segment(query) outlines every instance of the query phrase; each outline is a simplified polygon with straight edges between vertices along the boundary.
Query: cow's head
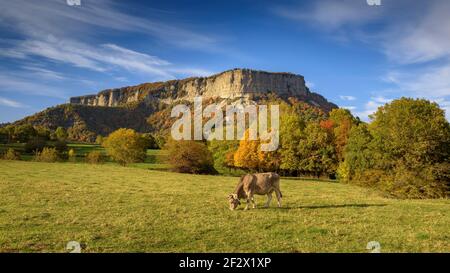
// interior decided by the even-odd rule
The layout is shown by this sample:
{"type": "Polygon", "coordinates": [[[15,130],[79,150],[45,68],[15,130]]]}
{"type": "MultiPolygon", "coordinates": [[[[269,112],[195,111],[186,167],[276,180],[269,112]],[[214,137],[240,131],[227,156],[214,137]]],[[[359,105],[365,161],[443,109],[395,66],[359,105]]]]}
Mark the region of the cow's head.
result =
{"type": "Polygon", "coordinates": [[[228,196],[229,206],[230,210],[233,210],[237,208],[237,206],[241,204],[237,196],[237,194],[231,194],[228,196]]]}

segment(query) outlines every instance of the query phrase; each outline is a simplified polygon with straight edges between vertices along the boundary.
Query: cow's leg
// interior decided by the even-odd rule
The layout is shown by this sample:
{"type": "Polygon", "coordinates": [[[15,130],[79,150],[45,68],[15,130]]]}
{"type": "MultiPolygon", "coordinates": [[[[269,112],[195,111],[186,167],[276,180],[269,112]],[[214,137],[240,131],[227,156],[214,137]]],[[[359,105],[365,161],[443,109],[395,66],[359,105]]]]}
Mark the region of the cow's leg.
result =
{"type": "Polygon", "coordinates": [[[267,193],[267,197],[268,197],[267,201],[265,205],[265,207],[269,207],[270,205],[270,203],[272,199],[272,192],[268,192],[270,193],[267,193]]]}
{"type": "Polygon", "coordinates": [[[251,202],[251,196],[250,192],[247,192],[246,195],[246,205],[244,209],[244,210],[248,210],[250,202],[251,202]]]}
{"type": "Polygon", "coordinates": [[[280,190],[279,189],[275,189],[275,192],[277,197],[278,207],[281,207],[281,199],[282,195],[280,190]]]}
{"type": "Polygon", "coordinates": [[[246,205],[244,209],[244,210],[248,210],[250,202],[251,202],[250,198],[247,198],[246,201],[246,205]]]}
{"type": "Polygon", "coordinates": [[[254,195],[252,195],[251,200],[253,204],[253,205],[254,210],[256,208],[256,204],[255,200],[254,195]]]}

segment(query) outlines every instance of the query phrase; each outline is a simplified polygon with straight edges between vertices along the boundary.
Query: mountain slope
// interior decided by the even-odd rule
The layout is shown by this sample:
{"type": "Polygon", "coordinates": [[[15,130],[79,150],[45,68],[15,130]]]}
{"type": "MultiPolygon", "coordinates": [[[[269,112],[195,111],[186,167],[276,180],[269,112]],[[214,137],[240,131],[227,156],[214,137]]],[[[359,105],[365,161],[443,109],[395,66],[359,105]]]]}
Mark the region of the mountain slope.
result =
{"type": "Polygon", "coordinates": [[[147,83],[134,86],[104,90],[95,95],[90,95],[70,98],[70,103],[49,108],[43,111],[15,122],[14,124],[23,124],[27,123],[38,126],[43,126],[53,130],[60,126],[68,130],[70,139],[78,141],[94,141],[97,134],[106,135],[119,128],[131,128],[137,131],[159,133],[167,131],[171,124],[170,111],[173,105],[182,102],[192,102],[194,97],[201,96],[207,101],[247,101],[252,100],[257,101],[271,97],[288,101],[294,98],[298,102],[303,102],[318,108],[327,113],[337,106],[318,94],[309,91],[302,76],[289,73],[274,73],[244,69],[233,69],[209,77],[191,78],[163,82],[147,83]]]}

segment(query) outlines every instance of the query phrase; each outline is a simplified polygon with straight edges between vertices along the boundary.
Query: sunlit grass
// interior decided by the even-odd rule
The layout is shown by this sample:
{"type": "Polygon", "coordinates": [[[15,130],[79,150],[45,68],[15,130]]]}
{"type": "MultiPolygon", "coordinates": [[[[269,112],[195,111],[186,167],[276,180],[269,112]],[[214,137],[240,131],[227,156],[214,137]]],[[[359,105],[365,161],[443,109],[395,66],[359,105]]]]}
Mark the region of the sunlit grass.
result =
{"type": "MultiPolygon", "coordinates": [[[[281,180],[284,208],[277,209],[275,200],[269,209],[260,208],[248,211],[229,211],[225,198],[234,188],[238,178],[218,176],[207,176],[180,174],[125,167],[111,164],[97,165],[66,163],[47,163],[12,161],[0,161],[0,251],[64,252],[68,241],[80,241],[84,252],[262,252],[367,252],[366,246],[369,241],[380,241],[382,252],[450,252],[450,200],[395,200],[383,198],[370,191],[356,187],[337,183],[286,179],[281,180]]],[[[266,197],[258,196],[256,200],[260,206],[266,197]]]]}

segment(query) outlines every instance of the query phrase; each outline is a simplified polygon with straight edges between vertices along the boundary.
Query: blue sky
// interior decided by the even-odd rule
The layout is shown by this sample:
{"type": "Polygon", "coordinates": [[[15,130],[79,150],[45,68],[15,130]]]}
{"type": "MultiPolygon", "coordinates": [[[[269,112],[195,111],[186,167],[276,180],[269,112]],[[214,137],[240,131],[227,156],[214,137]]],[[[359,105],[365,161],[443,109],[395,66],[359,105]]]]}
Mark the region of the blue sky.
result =
{"type": "Polygon", "coordinates": [[[103,89],[192,76],[205,76],[236,67],[300,74],[304,76],[310,89],[323,95],[332,102],[349,109],[364,120],[379,106],[391,100],[402,96],[426,98],[435,101],[450,114],[450,0],[381,0],[381,6],[369,6],[365,0],[269,1],[244,0],[240,1],[141,1],[81,0],[81,6],[69,6],[65,0],[0,0],[0,122],[10,122],[57,104],[66,103],[71,96],[95,93],[103,89]]]}

